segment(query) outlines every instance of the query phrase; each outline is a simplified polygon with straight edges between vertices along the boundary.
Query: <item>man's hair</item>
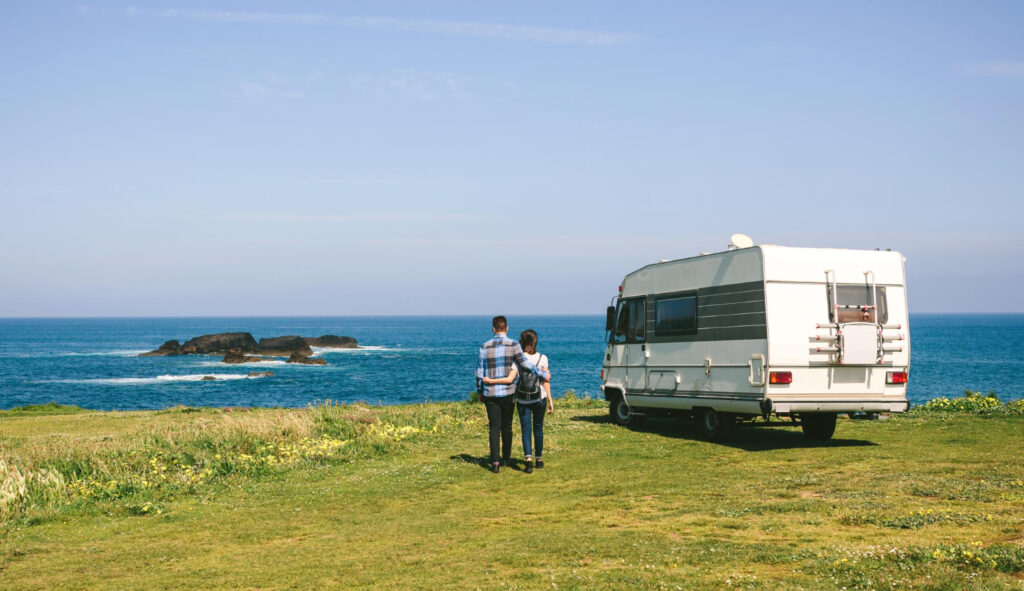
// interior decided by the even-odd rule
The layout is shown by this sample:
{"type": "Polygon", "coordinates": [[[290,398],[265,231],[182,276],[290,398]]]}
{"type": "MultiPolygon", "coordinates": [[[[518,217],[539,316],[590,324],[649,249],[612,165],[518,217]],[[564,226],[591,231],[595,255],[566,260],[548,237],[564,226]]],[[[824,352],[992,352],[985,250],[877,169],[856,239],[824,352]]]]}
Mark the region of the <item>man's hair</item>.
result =
{"type": "Polygon", "coordinates": [[[499,332],[503,332],[507,330],[507,320],[505,316],[500,315],[496,316],[492,320],[492,326],[495,330],[499,332]]]}
{"type": "Polygon", "coordinates": [[[536,332],[530,328],[521,333],[519,341],[522,348],[527,354],[532,354],[536,353],[537,343],[538,345],[538,336],[536,332]]]}

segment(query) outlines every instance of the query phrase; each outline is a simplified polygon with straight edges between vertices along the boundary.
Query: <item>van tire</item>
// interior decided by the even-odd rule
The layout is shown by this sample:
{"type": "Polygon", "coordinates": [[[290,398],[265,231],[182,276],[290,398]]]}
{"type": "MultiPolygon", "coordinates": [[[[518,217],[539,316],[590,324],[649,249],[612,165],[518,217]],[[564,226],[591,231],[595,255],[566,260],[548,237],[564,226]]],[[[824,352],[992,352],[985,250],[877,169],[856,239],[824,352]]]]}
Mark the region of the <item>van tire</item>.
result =
{"type": "Polygon", "coordinates": [[[833,435],[836,427],[837,413],[806,413],[800,415],[801,426],[804,434],[809,440],[816,441],[824,441],[829,440],[833,435]]]}
{"type": "Polygon", "coordinates": [[[609,413],[612,420],[615,424],[622,426],[637,426],[643,423],[644,416],[632,413],[623,396],[619,395],[612,399],[609,405],[609,413]]]}
{"type": "Polygon", "coordinates": [[[725,413],[719,412],[713,409],[705,409],[700,415],[700,421],[705,438],[711,441],[721,441],[729,437],[733,432],[735,425],[735,416],[729,413],[725,413]]]}

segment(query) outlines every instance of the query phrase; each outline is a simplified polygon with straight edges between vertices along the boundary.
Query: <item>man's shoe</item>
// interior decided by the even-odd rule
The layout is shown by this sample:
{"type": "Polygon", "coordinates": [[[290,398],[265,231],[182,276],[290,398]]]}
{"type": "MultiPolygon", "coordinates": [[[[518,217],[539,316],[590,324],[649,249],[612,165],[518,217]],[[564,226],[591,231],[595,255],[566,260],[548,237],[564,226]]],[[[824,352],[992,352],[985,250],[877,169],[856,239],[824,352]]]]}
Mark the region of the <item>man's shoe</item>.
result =
{"type": "Polygon", "coordinates": [[[497,463],[492,463],[490,466],[490,471],[496,474],[499,473],[499,464],[497,463]]]}
{"type": "Polygon", "coordinates": [[[530,461],[526,461],[525,464],[524,472],[527,474],[531,474],[533,471],[533,463],[530,461]]]}
{"type": "Polygon", "coordinates": [[[544,463],[543,460],[538,458],[536,461],[536,468],[541,469],[544,467],[544,463]]]}

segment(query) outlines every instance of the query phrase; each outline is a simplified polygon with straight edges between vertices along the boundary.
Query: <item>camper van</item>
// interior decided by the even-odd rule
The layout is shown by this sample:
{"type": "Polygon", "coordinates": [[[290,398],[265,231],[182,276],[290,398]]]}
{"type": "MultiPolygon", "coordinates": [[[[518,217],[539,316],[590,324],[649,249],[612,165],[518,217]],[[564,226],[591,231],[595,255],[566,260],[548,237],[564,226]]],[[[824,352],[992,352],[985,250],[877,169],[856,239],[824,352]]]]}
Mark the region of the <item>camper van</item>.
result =
{"type": "Polygon", "coordinates": [[[633,425],[652,415],[682,415],[694,418],[711,441],[726,437],[737,424],[798,424],[810,440],[827,440],[833,435],[838,413],[849,413],[851,417],[869,417],[906,411],[910,345],[903,255],[897,252],[754,245],[747,236],[735,235],[728,251],[647,265],[625,276],[607,314],[608,341],[602,368],[602,387],[614,423],[633,425]]]}

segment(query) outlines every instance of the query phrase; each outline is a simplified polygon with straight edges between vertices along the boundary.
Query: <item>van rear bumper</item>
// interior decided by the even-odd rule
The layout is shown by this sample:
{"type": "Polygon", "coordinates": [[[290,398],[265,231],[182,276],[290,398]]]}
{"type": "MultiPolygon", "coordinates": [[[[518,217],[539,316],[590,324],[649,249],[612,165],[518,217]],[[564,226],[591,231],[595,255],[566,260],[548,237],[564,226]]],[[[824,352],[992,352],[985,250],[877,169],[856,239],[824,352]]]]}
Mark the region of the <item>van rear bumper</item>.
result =
{"type": "Polygon", "coordinates": [[[786,414],[806,412],[855,412],[859,411],[870,412],[882,412],[897,413],[906,412],[909,408],[909,400],[905,398],[848,399],[844,400],[826,399],[782,399],[770,397],[765,401],[765,406],[770,405],[770,412],[781,414],[786,414]]]}

